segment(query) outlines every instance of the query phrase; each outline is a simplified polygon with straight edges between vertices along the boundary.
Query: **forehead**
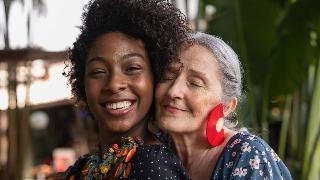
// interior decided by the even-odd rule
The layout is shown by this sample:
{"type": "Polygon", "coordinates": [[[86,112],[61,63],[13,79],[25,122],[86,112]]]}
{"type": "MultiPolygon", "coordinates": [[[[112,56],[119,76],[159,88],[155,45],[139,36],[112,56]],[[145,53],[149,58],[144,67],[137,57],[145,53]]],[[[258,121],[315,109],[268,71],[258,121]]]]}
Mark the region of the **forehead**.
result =
{"type": "Polygon", "coordinates": [[[185,69],[194,70],[199,71],[208,75],[215,75],[215,73],[218,73],[218,64],[216,59],[212,52],[210,51],[205,47],[197,44],[193,44],[192,46],[188,46],[182,49],[180,56],[180,61],[185,69]]]}
{"type": "Polygon", "coordinates": [[[137,39],[134,38],[120,32],[108,32],[104,34],[103,34],[96,39],[93,43],[91,47],[88,55],[88,59],[93,56],[122,56],[129,53],[138,53],[146,57],[146,53],[145,49],[144,44],[141,40],[137,39]]]}

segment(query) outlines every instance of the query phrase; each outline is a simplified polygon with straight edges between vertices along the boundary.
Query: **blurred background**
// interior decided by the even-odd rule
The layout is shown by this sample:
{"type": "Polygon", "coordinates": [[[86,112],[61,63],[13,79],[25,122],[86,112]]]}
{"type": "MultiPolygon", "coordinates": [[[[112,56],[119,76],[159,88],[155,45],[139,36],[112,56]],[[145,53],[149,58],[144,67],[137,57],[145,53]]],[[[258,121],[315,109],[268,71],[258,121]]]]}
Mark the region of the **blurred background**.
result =
{"type": "MultiPolygon", "coordinates": [[[[171,0],[188,18],[193,29],[219,36],[231,45],[238,54],[244,68],[245,94],[238,108],[238,117],[241,126],[247,127],[267,141],[288,166],[295,179],[320,180],[320,33],[320,0],[171,0]]],[[[93,150],[96,143],[97,131],[95,123],[80,106],[74,106],[67,80],[62,74],[68,61],[66,52],[78,36],[82,9],[89,0],[0,0],[0,179],[47,179],[54,173],[63,171],[81,155],[93,150]]]]}

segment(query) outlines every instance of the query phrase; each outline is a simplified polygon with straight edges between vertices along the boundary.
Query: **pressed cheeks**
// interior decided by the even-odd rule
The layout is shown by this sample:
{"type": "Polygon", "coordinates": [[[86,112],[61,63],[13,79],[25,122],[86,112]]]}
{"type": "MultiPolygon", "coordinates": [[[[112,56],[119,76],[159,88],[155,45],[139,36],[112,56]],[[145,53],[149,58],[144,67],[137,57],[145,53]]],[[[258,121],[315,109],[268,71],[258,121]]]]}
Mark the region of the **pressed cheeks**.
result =
{"type": "Polygon", "coordinates": [[[94,42],[89,52],[86,64],[85,79],[85,88],[88,106],[95,119],[97,119],[104,131],[108,131],[118,133],[125,133],[143,124],[151,106],[153,98],[153,75],[148,57],[142,41],[128,36],[119,32],[109,32],[98,37],[94,42]]]}

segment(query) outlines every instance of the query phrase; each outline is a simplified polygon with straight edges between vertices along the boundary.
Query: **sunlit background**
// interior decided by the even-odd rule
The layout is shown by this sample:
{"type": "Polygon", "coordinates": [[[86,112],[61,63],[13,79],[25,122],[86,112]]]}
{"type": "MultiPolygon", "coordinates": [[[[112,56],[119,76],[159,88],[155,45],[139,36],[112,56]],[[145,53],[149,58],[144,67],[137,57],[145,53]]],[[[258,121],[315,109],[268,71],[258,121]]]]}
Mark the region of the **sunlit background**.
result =
{"type": "MultiPolygon", "coordinates": [[[[45,7],[42,12],[34,11],[30,11],[32,8],[32,0],[23,0],[24,4],[18,1],[13,1],[10,11],[9,27],[10,45],[10,49],[17,49],[29,47],[36,48],[40,48],[45,51],[64,51],[69,47],[71,47],[79,32],[79,27],[81,23],[81,15],[83,7],[89,0],[44,0],[45,7]],[[30,21],[30,30],[27,29],[27,18],[29,12],[31,15],[30,21]]],[[[52,63],[48,66],[40,59],[36,59],[31,66],[32,76],[37,77],[42,77],[47,72],[48,78],[44,80],[38,79],[32,82],[30,86],[30,105],[34,105],[54,101],[71,98],[70,88],[66,84],[66,79],[61,75],[65,66],[63,61],[52,63]],[[44,93],[53,87],[55,87],[55,91],[48,93],[44,93]]],[[[8,74],[6,64],[0,64],[0,110],[7,110],[9,103],[8,92],[6,88],[7,84],[8,74]]],[[[26,87],[23,85],[17,85],[17,103],[19,107],[24,106],[26,95],[26,87]]],[[[189,18],[193,19],[197,16],[198,0],[189,0],[188,5],[189,18]]],[[[22,82],[26,75],[27,68],[23,66],[18,67],[17,79],[22,82]]],[[[4,7],[0,5],[0,32],[4,31],[5,26],[4,7]]],[[[186,2],[182,0],[177,2],[177,5],[185,14],[186,10],[186,2]]],[[[0,49],[4,49],[4,40],[0,38],[0,49]]],[[[208,11],[212,11],[213,5],[208,11]]]]}
{"type": "MultiPolygon", "coordinates": [[[[45,51],[65,51],[75,40],[79,32],[78,26],[81,24],[81,12],[83,7],[88,0],[70,0],[66,1],[60,0],[52,0],[44,1],[45,6],[42,12],[30,11],[32,8],[32,1],[25,0],[23,5],[20,1],[13,1],[10,11],[9,18],[10,16],[9,23],[10,49],[19,49],[29,47],[36,48],[40,48],[45,51]],[[27,30],[27,18],[29,12],[30,14],[30,31],[27,30]]],[[[45,79],[37,79],[33,81],[30,86],[30,105],[45,103],[64,99],[68,99],[71,97],[70,88],[66,84],[66,79],[61,75],[65,66],[62,59],[57,59],[57,62],[48,64],[41,59],[37,59],[32,62],[31,67],[31,71],[33,78],[42,77],[46,72],[48,77],[45,79]],[[47,92],[54,87],[54,91],[47,92]]],[[[8,92],[6,88],[8,78],[7,65],[1,62],[0,67],[0,109],[5,110],[9,107],[8,92]]],[[[26,97],[26,89],[25,85],[21,84],[17,86],[17,103],[20,107],[24,106],[26,97]]],[[[22,65],[17,70],[17,80],[21,82],[25,81],[27,68],[22,65]]],[[[0,32],[3,33],[5,26],[4,7],[0,5],[0,26],[1,24],[0,32]]],[[[0,49],[4,49],[4,43],[3,36],[0,36],[0,49]]]]}

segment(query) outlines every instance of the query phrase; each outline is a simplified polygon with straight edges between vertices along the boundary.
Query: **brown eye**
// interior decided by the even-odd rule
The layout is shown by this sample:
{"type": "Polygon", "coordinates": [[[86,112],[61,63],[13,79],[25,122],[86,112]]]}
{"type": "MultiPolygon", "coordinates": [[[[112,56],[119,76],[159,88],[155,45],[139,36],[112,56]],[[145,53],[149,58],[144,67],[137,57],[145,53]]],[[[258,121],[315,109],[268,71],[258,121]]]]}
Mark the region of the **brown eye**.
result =
{"type": "Polygon", "coordinates": [[[125,72],[128,74],[136,74],[142,71],[143,69],[140,65],[134,64],[135,65],[130,65],[126,67],[125,68],[125,72]]]}
{"type": "Polygon", "coordinates": [[[106,70],[98,68],[96,69],[90,70],[88,74],[89,74],[90,77],[97,78],[104,76],[107,74],[106,70]]]}

